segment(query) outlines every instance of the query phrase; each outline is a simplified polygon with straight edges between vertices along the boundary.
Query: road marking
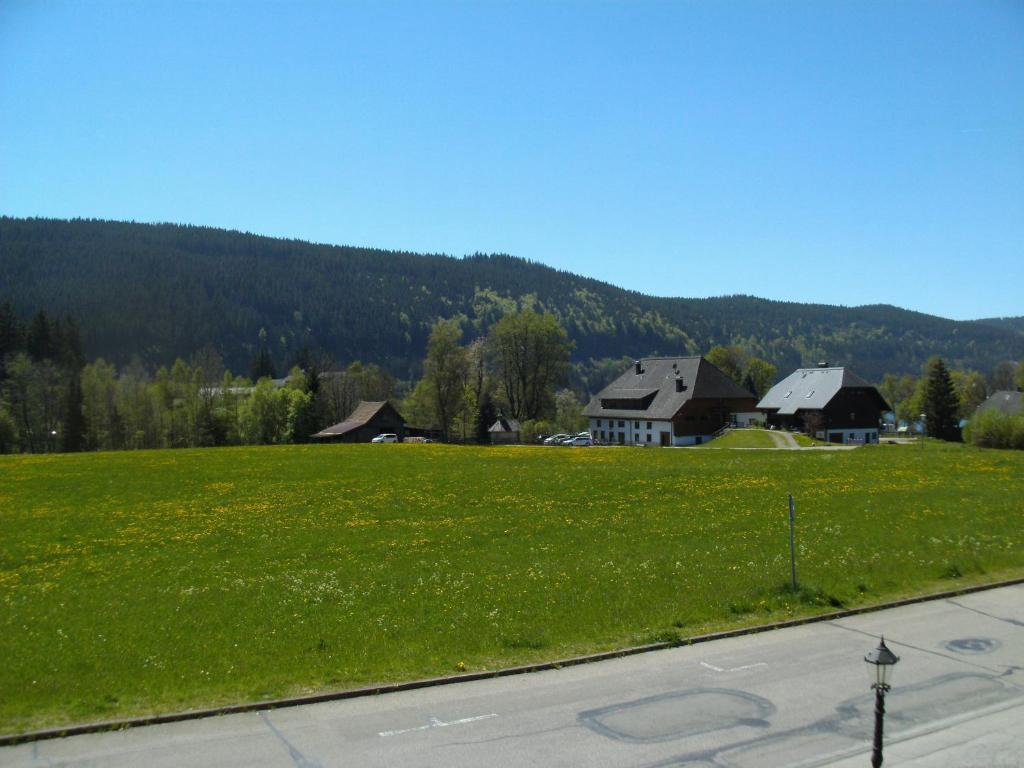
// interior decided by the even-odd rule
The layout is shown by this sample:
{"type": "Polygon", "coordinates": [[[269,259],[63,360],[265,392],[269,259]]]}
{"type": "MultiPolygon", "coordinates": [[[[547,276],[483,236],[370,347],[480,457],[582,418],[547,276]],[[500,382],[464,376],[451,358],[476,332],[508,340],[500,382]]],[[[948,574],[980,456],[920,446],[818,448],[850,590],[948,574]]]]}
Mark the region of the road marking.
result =
{"type": "Polygon", "coordinates": [[[763,666],[767,666],[767,663],[761,662],[730,668],[727,669],[713,665],[702,660],[700,664],[706,668],[716,672],[735,672],[759,667],[763,666]]]}
{"type": "Polygon", "coordinates": [[[404,729],[379,732],[379,737],[388,737],[407,733],[470,723],[492,718],[498,717],[498,713],[491,713],[489,714],[460,719],[448,722],[445,722],[433,717],[431,717],[426,725],[404,729]]]}

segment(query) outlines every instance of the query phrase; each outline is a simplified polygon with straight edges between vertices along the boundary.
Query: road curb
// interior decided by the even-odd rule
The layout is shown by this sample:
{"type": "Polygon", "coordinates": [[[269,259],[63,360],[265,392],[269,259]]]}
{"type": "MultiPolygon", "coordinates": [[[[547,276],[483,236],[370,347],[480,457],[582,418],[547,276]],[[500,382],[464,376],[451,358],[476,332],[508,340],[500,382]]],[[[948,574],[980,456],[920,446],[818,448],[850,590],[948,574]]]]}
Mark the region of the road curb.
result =
{"type": "Polygon", "coordinates": [[[86,723],[77,725],[0,736],[0,747],[90,733],[105,732],[152,725],[349,699],[452,684],[497,678],[563,668],[722,639],[760,633],[831,620],[999,588],[1024,584],[1024,577],[1004,581],[971,586],[883,603],[748,627],[711,633],[675,640],[637,646],[553,661],[494,670],[322,693],[142,717],[86,723]]]}

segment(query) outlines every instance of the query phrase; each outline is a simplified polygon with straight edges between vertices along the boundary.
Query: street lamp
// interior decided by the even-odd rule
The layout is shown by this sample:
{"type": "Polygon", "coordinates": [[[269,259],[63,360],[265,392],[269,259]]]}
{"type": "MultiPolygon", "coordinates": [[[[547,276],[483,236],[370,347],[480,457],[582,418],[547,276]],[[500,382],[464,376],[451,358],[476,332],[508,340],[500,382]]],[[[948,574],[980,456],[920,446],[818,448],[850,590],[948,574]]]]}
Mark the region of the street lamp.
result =
{"type": "Polygon", "coordinates": [[[890,684],[894,665],[900,660],[885,644],[883,636],[880,640],[878,647],[865,656],[864,660],[868,663],[871,677],[871,688],[875,690],[875,720],[874,737],[871,764],[873,768],[880,768],[883,761],[882,753],[883,719],[885,711],[884,704],[885,693],[890,690],[890,684]]]}
{"type": "Polygon", "coordinates": [[[920,414],[921,424],[921,443],[922,449],[924,448],[926,435],[926,416],[925,412],[920,414]]]}

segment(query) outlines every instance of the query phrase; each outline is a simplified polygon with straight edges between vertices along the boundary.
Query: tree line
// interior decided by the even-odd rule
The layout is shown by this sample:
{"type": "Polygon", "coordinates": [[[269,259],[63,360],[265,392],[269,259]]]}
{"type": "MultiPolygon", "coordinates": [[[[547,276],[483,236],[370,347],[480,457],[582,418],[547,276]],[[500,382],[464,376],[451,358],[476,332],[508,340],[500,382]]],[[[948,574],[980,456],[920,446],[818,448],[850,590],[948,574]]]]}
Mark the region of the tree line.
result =
{"type": "Polygon", "coordinates": [[[0,452],[38,452],[190,447],[307,442],[320,429],[344,420],[362,400],[395,402],[411,424],[439,432],[446,439],[486,441],[488,430],[500,413],[531,425],[558,418],[568,424],[579,423],[580,401],[564,386],[568,380],[570,340],[553,315],[527,310],[510,311],[493,325],[488,335],[462,344],[464,317],[438,320],[431,331],[421,379],[413,385],[399,380],[379,365],[353,362],[336,371],[330,360],[307,349],[299,350],[286,377],[274,379],[275,365],[262,330],[248,369],[253,378],[233,375],[216,349],[208,345],[189,357],[150,372],[138,358],[120,367],[101,358],[86,364],[77,323],[70,317],[54,319],[39,310],[26,325],[7,303],[0,310],[0,452]]]}
{"type": "MultiPolygon", "coordinates": [[[[300,355],[285,379],[235,377],[226,367],[219,353],[209,345],[193,354],[188,362],[180,358],[170,366],[161,366],[151,372],[138,358],[119,368],[101,358],[86,364],[77,322],[71,317],[55,319],[40,311],[24,324],[8,304],[0,305],[0,452],[42,452],[186,447],[303,442],[324,426],[343,420],[361,400],[386,400],[401,396],[401,383],[378,365],[353,362],[341,370],[324,373],[310,354],[300,355]]],[[[249,368],[259,370],[261,362],[258,351],[249,368]]]]}
{"type": "MultiPolygon", "coordinates": [[[[183,447],[307,442],[316,431],[345,419],[361,400],[392,400],[410,424],[434,431],[446,440],[488,442],[488,430],[500,414],[520,422],[524,434],[580,431],[587,426],[581,412],[586,399],[628,368],[631,358],[610,359],[591,369],[585,386],[573,381],[572,339],[555,315],[529,307],[507,306],[484,335],[473,335],[473,321],[464,315],[436,320],[429,331],[420,380],[403,382],[378,364],[355,362],[339,367],[328,357],[303,347],[292,357],[287,375],[275,380],[276,365],[265,330],[258,333],[247,376],[234,376],[212,344],[170,365],[149,369],[137,358],[119,367],[101,358],[86,364],[79,324],[71,315],[55,318],[40,309],[23,323],[9,302],[0,307],[0,452],[39,452],[183,447]]],[[[977,406],[996,390],[1024,388],[1024,365],[1003,360],[986,374],[974,370],[950,369],[940,357],[930,359],[921,376],[887,374],[878,386],[898,421],[915,422],[923,412],[929,435],[957,440],[960,420],[973,418],[977,406]]],[[[714,346],[704,357],[758,398],[778,379],[778,367],[738,345],[714,346]]],[[[989,412],[969,426],[963,437],[981,446],[1024,447],[1023,421],[989,412]]]]}

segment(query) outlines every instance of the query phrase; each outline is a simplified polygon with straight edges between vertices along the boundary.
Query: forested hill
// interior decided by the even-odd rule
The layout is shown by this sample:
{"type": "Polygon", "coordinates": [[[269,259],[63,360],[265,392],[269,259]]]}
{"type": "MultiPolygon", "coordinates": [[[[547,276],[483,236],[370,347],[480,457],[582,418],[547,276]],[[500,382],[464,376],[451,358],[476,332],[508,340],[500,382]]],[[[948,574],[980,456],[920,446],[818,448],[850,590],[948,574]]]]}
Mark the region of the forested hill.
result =
{"type": "Polygon", "coordinates": [[[883,305],[850,308],[778,302],[743,296],[703,299],[654,298],[506,255],[451,257],[307,243],[203,227],[80,220],[12,219],[0,217],[0,303],[8,299],[23,317],[41,308],[54,315],[69,313],[80,321],[88,355],[123,364],[136,355],[149,364],[168,363],[212,343],[231,370],[246,372],[262,327],[266,329],[278,367],[285,367],[303,345],[326,352],[338,362],[377,362],[402,378],[417,374],[431,324],[439,317],[465,314],[467,338],[482,333],[511,305],[527,303],[558,315],[575,343],[573,357],[585,385],[588,373],[625,357],[701,353],[716,345],[736,344],[778,365],[781,372],[826,358],[834,364],[848,364],[868,379],[879,380],[884,373],[918,372],[929,355],[941,354],[954,366],[989,370],[998,360],[1024,358],[1024,337],[1013,320],[958,322],[883,305]]]}

